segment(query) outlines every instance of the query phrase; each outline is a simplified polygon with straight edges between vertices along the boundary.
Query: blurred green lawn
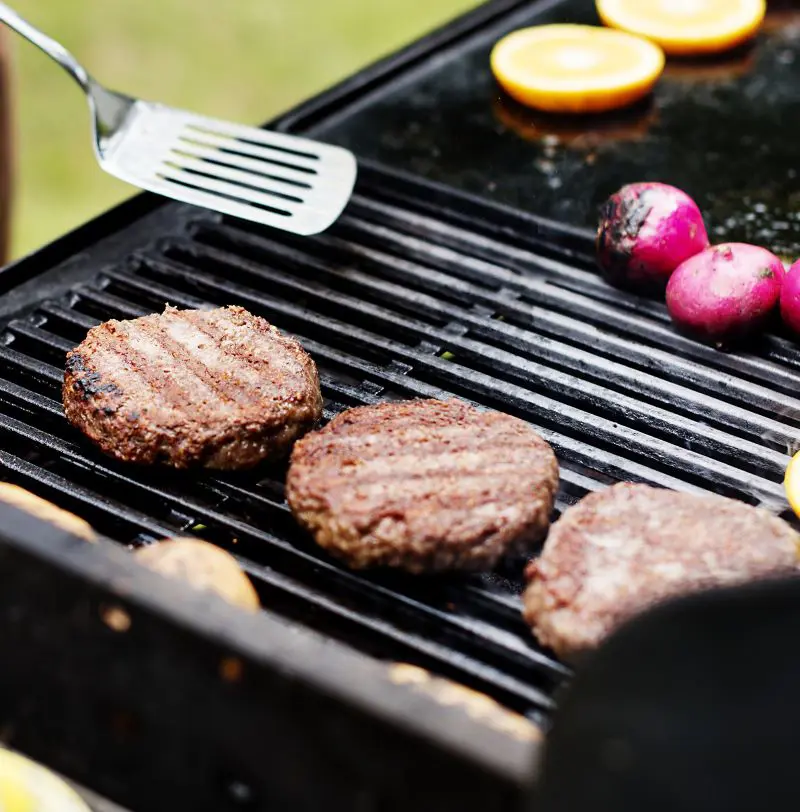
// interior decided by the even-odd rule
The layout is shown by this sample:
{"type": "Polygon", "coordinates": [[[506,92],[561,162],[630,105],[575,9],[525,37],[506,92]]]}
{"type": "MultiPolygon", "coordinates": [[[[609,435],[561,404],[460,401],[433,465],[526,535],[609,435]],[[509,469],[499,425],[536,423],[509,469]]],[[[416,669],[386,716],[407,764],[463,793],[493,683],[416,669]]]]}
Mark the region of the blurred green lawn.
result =
{"type": "MultiPolygon", "coordinates": [[[[245,123],[262,122],[478,3],[474,0],[215,0],[10,0],[18,11],[68,46],[102,83],[138,96],[245,123]]],[[[14,34],[12,41],[16,78],[17,176],[14,206],[14,255],[23,254],[63,233],[132,194],[135,190],[100,171],[92,155],[87,106],[78,88],[58,66],[14,34]]]]}

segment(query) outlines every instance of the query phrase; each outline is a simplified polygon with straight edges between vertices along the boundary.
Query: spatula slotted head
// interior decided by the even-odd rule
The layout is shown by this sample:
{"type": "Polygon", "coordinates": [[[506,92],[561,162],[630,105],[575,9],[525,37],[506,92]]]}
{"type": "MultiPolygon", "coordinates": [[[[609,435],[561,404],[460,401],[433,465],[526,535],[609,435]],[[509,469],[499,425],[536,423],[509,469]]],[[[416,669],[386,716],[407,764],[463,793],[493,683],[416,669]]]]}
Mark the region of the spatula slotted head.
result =
{"type": "Polygon", "coordinates": [[[99,158],[106,171],[133,185],[181,201],[302,235],[321,233],[336,221],[351,196],[357,173],[356,159],[348,150],[297,137],[211,119],[152,103],[136,102],[117,133],[109,141],[99,158]]]}

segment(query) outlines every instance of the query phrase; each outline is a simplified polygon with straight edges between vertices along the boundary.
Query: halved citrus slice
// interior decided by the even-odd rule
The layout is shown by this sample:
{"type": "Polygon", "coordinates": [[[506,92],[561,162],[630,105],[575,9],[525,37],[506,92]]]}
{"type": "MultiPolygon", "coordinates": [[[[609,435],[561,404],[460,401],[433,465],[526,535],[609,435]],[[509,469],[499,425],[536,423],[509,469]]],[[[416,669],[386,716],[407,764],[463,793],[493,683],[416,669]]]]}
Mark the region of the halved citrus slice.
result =
{"type": "Polygon", "coordinates": [[[497,80],[507,93],[522,104],[551,112],[587,113],[605,111],[632,104],[649,93],[663,71],[665,60],[662,50],[646,39],[606,28],[567,24],[555,24],[517,30],[497,42],[491,53],[491,68],[497,80]]]}
{"type": "Polygon", "coordinates": [[[766,11],[766,0],[596,0],[597,13],[606,25],[646,37],[660,45],[668,54],[685,55],[721,52],[740,44],[755,36],[763,21],[766,11]]]}
{"type": "Polygon", "coordinates": [[[788,501],[795,514],[800,515],[800,452],[797,452],[791,460],[785,472],[784,485],[785,490],[788,501]]]}
{"type": "Polygon", "coordinates": [[[51,812],[90,812],[89,808],[72,788],[58,776],[36,763],[17,753],[0,749],[0,811],[5,812],[40,812],[44,810],[51,812]]]}

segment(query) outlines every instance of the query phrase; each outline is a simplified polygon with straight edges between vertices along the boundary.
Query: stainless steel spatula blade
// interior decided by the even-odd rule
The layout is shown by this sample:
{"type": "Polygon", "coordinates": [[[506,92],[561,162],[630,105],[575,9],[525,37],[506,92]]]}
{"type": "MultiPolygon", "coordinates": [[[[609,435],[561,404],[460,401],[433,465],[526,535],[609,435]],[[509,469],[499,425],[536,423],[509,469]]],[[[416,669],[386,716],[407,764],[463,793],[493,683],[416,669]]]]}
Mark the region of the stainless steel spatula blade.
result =
{"type": "Polygon", "coordinates": [[[351,197],[357,174],[357,163],[352,153],[340,147],[206,117],[113,92],[99,85],[66,49],[0,2],[0,19],[54,59],[77,81],[88,97],[93,117],[96,156],[103,170],[135,186],[178,200],[301,235],[321,233],[335,222],[351,197]]]}
{"type": "Polygon", "coordinates": [[[295,137],[207,118],[153,103],[136,101],[132,105],[120,130],[97,150],[99,162],[106,171],[136,186],[182,201],[303,235],[315,234],[325,230],[337,219],[351,196],[356,176],[356,163],[352,154],[345,149],[295,137]]]}

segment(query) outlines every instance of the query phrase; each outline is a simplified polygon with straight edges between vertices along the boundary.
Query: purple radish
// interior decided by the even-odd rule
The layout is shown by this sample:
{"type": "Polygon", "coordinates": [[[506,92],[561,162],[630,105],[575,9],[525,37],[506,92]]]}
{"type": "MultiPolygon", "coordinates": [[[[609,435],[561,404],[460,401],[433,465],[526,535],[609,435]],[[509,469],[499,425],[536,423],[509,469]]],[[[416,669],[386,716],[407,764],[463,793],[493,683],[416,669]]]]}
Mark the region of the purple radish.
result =
{"type": "Polygon", "coordinates": [[[608,199],[601,209],[601,217],[596,240],[597,261],[607,280],[620,287],[663,288],[673,271],[683,262],[710,246],[708,236],[698,205],[685,193],[674,187],[660,183],[647,182],[626,185],[608,199]]]}
{"type": "Polygon", "coordinates": [[[796,261],[790,268],[783,282],[780,300],[780,310],[783,321],[794,332],[800,334],[800,261],[796,261]]]}
{"type": "Polygon", "coordinates": [[[782,283],[786,273],[780,258],[763,248],[743,243],[729,243],[710,248],[682,263],[671,276],[666,291],[667,307],[674,322],[681,328],[704,338],[720,342],[745,334],[757,328],[766,320],[780,299],[782,283]]]}

